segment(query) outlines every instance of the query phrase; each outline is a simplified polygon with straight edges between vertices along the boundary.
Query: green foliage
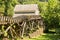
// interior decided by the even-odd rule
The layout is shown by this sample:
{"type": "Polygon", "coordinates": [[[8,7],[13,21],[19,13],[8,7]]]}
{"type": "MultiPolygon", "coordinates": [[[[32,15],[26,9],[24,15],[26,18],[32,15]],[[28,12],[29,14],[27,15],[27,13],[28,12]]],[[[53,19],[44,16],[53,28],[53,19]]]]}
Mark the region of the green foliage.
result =
{"type": "Polygon", "coordinates": [[[60,26],[59,22],[60,24],[59,20],[60,22],[60,17],[59,19],[60,15],[60,2],[59,4],[58,0],[48,0],[48,5],[46,6],[44,5],[43,9],[42,7],[42,12],[41,12],[44,19],[45,27],[46,25],[46,30],[50,28],[56,28],[60,26]],[[44,8],[44,7],[46,7],[45,11],[44,8]]]}
{"type": "Polygon", "coordinates": [[[40,0],[21,0],[21,2],[19,3],[26,4],[35,4],[40,0]]]}
{"type": "Polygon", "coordinates": [[[48,4],[50,8],[55,8],[53,7],[57,6],[57,0],[48,0],[48,4]]]}
{"type": "Polygon", "coordinates": [[[13,10],[15,5],[19,3],[18,2],[17,0],[8,0],[4,1],[5,3],[5,15],[7,15],[12,16],[13,14],[13,10]]]}
{"type": "Polygon", "coordinates": [[[0,0],[0,10],[1,8],[0,12],[4,12],[4,15],[6,16],[9,15],[7,16],[12,16],[14,11],[13,10],[15,5],[20,3],[17,1],[19,0],[0,0]]]}
{"type": "Polygon", "coordinates": [[[2,2],[4,1],[0,0],[0,6],[4,3],[2,2]]]}
{"type": "Polygon", "coordinates": [[[43,16],[43,13],[46,12],[48,4],[47,2],[38,2],[37,5],[38,3],[39,10],[42,16],[43,16]]]}
{"type": "Polygon", "coordinates": [[[56,34],[60,34],[60,28],[56,28],[56,34]]]}
{"type": "Polygon", "coordinates": [[[2,25],[2,30],[1,30],[6,38],[7,34],[7,33],[4,28],[6,26],[2,25]]]}

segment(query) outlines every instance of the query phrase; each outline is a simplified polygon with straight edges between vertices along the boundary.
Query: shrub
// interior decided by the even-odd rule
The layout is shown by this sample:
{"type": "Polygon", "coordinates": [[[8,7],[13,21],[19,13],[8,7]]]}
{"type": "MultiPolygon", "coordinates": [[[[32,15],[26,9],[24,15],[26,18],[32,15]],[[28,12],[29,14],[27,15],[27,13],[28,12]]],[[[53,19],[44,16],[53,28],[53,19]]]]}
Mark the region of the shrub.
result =
{"type": "Polygon", "coordinates": [[[56,28],[60,26],[59,23],[60,19],[59,18],[60,13],[59,15],[60,11],[59,13],[59,10],[58,6],[59,8],[58,1],[56,0],[48,0],[48,5],[46,9],[47,10],[42,10],[43,12],[42,11],[43,15],[44,21],[46,27],[45,27],[48,32],[49,27],[50,28],[56,28]]]}

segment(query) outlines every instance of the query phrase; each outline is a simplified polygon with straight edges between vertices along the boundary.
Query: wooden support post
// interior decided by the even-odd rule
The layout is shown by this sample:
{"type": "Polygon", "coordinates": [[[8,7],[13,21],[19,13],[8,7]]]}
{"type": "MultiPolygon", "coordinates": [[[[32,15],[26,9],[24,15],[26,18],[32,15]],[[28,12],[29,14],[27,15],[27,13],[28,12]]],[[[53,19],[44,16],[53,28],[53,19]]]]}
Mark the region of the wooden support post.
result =
{"type": "Polygon", "coordinates": [[[39,23],[40,25],[40,23],[38,19],[37,23],[38,21],[37,25],[38,24],[37,26],[39,30],[40,26],[39,23]]]}
{"type": "Polygon", "coordinates": [[[10,29],[13,24],[11,24],[6,30],[6,32],[10,29]]]}
{"type": "Polygon", "coordinates": [[[29,20],[29,24],[30,28],[28,29],[31,29],[31,22],[29,20]]]}
{"type": "Polygon", "coordinates": [[[13,36],[12,29],[10,27],[10,31],[12,38],[13,36]]]}
{"type": "Polygon", "coordinates": [[[31,27],[33,28],[31,28],[33,31],[34,21],[32,21],[32,22],[32,26],[31,27]]]}
{"type": "Polygon", "coordinates": [[[26,22],[24,20],[23,25],[22,33],[21,37],[23,38],[24,32],[24,30],[26,26],[26,22]]]}
{"type": "Polygon", "coordinates": [[[13,30],[12,25],[15,23],[11,24],[10,24],[6,30],[4,31],[8,33],[8,30],[10,30],[11,35],[13,38],[13,31],[12,33],[13,30]]]}

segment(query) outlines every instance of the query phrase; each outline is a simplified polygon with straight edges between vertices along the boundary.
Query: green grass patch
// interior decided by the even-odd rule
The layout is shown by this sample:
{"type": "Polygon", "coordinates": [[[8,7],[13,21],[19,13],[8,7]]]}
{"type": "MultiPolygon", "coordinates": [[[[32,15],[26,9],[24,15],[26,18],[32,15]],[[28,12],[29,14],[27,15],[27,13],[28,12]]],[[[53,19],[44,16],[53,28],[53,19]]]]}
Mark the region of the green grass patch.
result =
{"type": "Polygon", "coordinates": [[[36,38],[32,38],[28,40],[60,40],[60,35],[55,34],[57,35],[51,34],[45,34],[36,38]]]}

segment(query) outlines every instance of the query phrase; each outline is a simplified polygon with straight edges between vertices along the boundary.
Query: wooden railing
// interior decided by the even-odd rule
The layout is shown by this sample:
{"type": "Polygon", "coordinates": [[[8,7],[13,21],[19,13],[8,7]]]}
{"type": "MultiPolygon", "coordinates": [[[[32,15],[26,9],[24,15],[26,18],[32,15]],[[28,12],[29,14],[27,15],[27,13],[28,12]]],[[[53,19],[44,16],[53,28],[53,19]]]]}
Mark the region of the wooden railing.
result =
{"type": "Polygon", "coordinates": [[[11,23],[16,23],[22,20],[20,19],[18,19],[7,16],[0,16],[0,24],[4,24],[11,23]]]}
{"type": "Polygon", "coordinates": [[[41,17],[32,15],[33,16],[19,16],[14,18],[7,16],[0,16],[0,24],[4,24],[11,23],[18,23],[26,20],[27,21],[36,19],[34,20],[39,19],[41,19],[41,17]]]}

